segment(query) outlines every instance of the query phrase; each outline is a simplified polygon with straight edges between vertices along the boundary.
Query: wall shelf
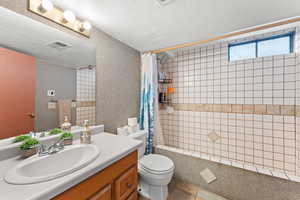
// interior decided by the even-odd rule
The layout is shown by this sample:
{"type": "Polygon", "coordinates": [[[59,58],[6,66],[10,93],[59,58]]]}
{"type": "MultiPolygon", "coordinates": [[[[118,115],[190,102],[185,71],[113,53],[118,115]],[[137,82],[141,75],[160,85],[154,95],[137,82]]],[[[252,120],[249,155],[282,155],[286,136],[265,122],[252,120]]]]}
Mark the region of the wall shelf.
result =
{"type": "Polygon", "coordinates": [[[164,104],[171,104],[173,102],[169,101],[162,101],[159,103],[164,104]]]}
{"type": "Polygon", "coordinates": [[[164,80],[159,80],[158,83],[163,84],[170,84],[174,81],[171,79],[162,79],[164,80]]]}

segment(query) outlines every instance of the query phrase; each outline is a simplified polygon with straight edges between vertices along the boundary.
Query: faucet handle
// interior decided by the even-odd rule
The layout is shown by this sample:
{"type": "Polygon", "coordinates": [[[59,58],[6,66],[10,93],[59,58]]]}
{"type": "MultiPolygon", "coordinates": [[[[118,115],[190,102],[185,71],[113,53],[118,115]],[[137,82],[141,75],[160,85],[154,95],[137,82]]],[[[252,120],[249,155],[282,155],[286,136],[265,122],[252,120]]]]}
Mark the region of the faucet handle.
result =
{"type": "Polygon", "coordinates": [[[56,144],[56,146],[60,149],[64,149],[64,140],[63,139],[59,140],[56,144]]]}
{"type": "Polygon", "coordinates": [[[37,153],[40,155],[45,153],[46,151],[46,145],[40,144],[37,146],[37,153]]]}
{"type": "Polygon", "coordinates": [[[29,136],[33,138],[37,138],[37,134],[35,132],[31,131],[28,133],[29,136]]]}

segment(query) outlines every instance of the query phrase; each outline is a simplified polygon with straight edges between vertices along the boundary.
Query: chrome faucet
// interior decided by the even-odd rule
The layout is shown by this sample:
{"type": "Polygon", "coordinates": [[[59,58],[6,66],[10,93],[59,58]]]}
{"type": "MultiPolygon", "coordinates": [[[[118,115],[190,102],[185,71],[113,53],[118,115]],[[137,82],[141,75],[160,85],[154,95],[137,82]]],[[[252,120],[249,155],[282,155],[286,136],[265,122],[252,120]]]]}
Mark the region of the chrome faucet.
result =
{"type": "Polygon", "coordinates": [[[37,135],[38,134],[32,131],[31,131],[27,134],[31,137],[34,138],[38,138],[37,135]]]}
{"type": "Polygon", "coordinates": [[[41,144],[38,146],[38,150],[37,152],[39,156],[50,155],[50,154],[54,154],[64,149],[64,144],[63,140],[59,140],[48,147],[45,145],[41,144]]]}

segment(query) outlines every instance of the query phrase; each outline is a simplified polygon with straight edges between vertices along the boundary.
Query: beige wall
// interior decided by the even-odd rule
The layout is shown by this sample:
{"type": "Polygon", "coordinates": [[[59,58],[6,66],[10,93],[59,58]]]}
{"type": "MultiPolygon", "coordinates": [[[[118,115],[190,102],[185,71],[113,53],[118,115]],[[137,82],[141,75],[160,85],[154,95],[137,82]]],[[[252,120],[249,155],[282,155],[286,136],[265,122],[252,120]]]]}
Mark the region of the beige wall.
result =
{"type": "Polygon", "coordinates": [[[97,122],[105,125],[106,131],[112,132],[116,132],[116,128],[127,123],[127,117],[137,116],[138,111],[139,77],[140,65],[139,52],[132,48],[113,38],[100,30],[94,28],[90,40],[84,37],[67,29],[52,22],[27,11],[27,1],[9,0],[1,0],[0,6],[7,8],[16,12],[27,16],[61,30],[80,37],[85,40],[89,40],[94,41],[97,47],[96,60],[97,65],[96,74],[96,113],[97,111],[96,118],[97,122]]]}
{"type": "Polygon", "coordinates": [[[138,110],[140,74],[140,59],[139,52],[116,40],[104,33],[99,31],[96,31],[92,33],[97,49],[96,58],[97,62],[96,81],[97,79],[96,97],[97,101],[96,108],[97,111],[96,116],[97,121],[105,125],[105,130],[109,132],[116,132],[116,128],[121,126],[127,124],[127,118],[137,116],[138,110]]]}

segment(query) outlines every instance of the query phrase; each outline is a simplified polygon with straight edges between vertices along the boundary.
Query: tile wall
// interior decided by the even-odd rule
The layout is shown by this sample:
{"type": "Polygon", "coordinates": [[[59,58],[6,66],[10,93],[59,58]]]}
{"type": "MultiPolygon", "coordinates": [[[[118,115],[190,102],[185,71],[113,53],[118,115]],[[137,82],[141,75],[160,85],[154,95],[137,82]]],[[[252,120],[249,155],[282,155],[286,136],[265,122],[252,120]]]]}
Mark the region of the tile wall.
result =
{"type": "Polygon", "coordinates": [[[96,112],[96,101],[95,97],[96,89],[95,69],[79,69],[81,70],[77,70],[77,80],[76,95],[77,100],[76,117],[76,124],[78,125],[82,125],[84,120],[88,120],[90,121],[90,125],[95,125],[96,119],[95,120],[96,112]]]}
{"type": "MultiPolygon", "coordinates": [[[[174,114],[168,114],[165,110],[160,110],[160,115],[165,144],[174,147],[217,158],[223,160],[227,160],[244,165],[268,169],[275,172],[286,173],[292,175],[300,175],[300,155],[300,140],[296,125],[300,125],[299,110],[298,106],[300,102],[297,95],[300,88],[300,73],[298,67],[299,61],[297,53],[228,62],[228,43],[245,41],[293,31],[295,29],[288,29],[233,41],[221,42],[210,45],[184,50],[180,50],[176,52],[174,59],[169,59],[167,63],[160,66],[160,71],[169,72],[173,75],[173,86],[175,90],[172,100],[175,110],[174,114]]],[[[298,31],[296,31],[296,43],[298,42],[298,31]]],[[[295,48],[296,52],[300,49],[297,43],[295,48]]]]}

